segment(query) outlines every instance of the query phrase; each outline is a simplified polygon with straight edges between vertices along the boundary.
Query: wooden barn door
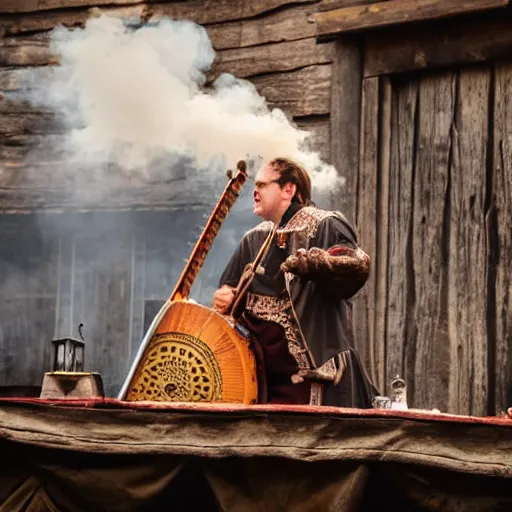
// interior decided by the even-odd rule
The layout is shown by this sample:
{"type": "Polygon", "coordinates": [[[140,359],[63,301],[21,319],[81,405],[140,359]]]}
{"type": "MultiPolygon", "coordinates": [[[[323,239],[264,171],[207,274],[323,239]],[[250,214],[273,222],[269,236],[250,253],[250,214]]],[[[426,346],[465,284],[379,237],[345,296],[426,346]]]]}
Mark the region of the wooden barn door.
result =
{"type": "Polygon", "coordinates": [[[373,272],[368,285],[355,301],[358,342],[383,393],[390,381],[397,373],[407,379],[409,406],[462,414],[483,415],[498,413],[510,405],[512,323],[508,311],[512,304],[510,277],[512,270],[512,134],[512,65],[502,64],[364,78],[361,93],[361,127],[355,213],[361,232],[361,243],[373,259],[373,272]]]}

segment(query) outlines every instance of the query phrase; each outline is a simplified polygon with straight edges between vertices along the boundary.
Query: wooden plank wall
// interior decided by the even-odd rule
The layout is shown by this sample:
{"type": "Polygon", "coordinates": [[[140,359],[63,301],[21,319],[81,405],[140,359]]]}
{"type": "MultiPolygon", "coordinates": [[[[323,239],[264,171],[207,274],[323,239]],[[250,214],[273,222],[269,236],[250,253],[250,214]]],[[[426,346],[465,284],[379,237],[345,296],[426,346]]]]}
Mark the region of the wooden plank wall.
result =
{"type": "MultiPolygon", "coordinates": [[[[81,26],[92,13],[103,12],[125,17],[141,17],[146,20],[167,16],[179,19],[189,19],[206,27],[217,55],[210,79],[224,71],[251,81],[270,106],[282,108],[300,128],[311,130],[314,134],[316,147],[327,160],[330,155],[330,123],[333,44],[316,44],[315,27],[307,18],[324,4],[316,0],[258,0],[251,2],[224,0],[214,2],[199,0],[143,3],[127,0],[108,1],[62,0],[39,2],[21,0],[3,2],[0,8],[0,98],[0,161],[1,175],[0,200],[16,207],[54,205],[63,202],[62,177],[65,171],[60,155],[49,152],[35,162],[27,158],[33,145],[44,148],[52,136],[57,141],[62,131],[50,112],[31,106],[15,97],[24,78],[44,73],[55,59],[48,47],[50,32],[56,25],[81,26]],[[21,192],[21,186],[26,184],[20,175],[30,176],[30,184],[21,192]],[[50,167],[54,178],[48,181],[50,167]]],[[[364,4],[365,0],[337,1],[336,6],[364,4]]],[[[324,8],[331,8],[334,2],[325,2],[324,8]]],[[[179,196],[170,201],[178,201],[179,196]]]]}
{"type": "Polygon", "coordinates": [[[483,416],[503,413],[510,404],[511,396],[512,337],[508,312],[512,288],[506,276],[512,272],[512,240],[510,236],[512,175],[510,164],[510,64],[492,65],[381,78],[370,77],[363,80],[361,152],[358,182],[358,222],[364,226],[375,226],[375,231],[363,231],[362,242],[374,259],[376,269],[357,306],[358,320],[362,319],[358,334],[368,341],[367,353],[374,361],[374,375],[380,386],[385,385],[398,373],[407,380],[410,407],[436,408],[453,413],[483,416]]]}
{"type": "Polygon", "coordinates": [[[491,199],[487,216],[487,231],[494,234],[489,240],[489,246],[492,256],[489,282],[493,285],[494,294],[490,296],[492,314],[489,323],[490,335],[495,341],[490,352],[490,368],[496,368],[489,381],[490,394],[494,392],[495,399],[494,408],[501,411],[512,403],[512,322],[511,318],[512,304],[512,282],[510,278],[512,270],[512,232],[510,228],[512,221],[512,104],[509,94],[512,89],[512,63],[500,63],[494,70],[494,94],[492,106],[494,110],[493,121],[494,132],[492,139],[492,182],[487,186],[491,199]]]}

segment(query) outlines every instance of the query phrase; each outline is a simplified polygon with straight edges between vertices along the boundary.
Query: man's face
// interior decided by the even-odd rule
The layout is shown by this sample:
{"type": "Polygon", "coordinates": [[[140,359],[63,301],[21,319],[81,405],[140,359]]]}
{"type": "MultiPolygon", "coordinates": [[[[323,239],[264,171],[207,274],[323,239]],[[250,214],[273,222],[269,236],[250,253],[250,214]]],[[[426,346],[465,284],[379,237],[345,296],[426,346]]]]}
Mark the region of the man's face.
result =
{"type": "Polygon", "coordinates": [[[277,222],[290,201],[289,193],[286,190],[282,189],[277,181],[280,175],[267,164],[260,169],[255,177],[254,198],[254,213],[266,220],[270,220],[277,222]]]}

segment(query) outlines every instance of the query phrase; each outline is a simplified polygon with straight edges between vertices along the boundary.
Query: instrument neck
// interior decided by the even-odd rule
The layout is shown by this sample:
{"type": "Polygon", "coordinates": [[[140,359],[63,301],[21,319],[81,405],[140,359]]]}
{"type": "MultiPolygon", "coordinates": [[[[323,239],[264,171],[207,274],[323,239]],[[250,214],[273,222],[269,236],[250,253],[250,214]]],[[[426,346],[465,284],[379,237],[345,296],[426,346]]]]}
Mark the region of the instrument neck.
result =
{"type": "Polygon", "coordinates": [[[184,300],[188,299],[192,286],[203,264],[221,225],[237,198],[243,185],[247,178],[245,161],[238,164],[238,171],[235,177],[230,179],[224,191],[213,210],[187,261],[186,265],[169,299],[171,302],[179,300],[184,300]]]}

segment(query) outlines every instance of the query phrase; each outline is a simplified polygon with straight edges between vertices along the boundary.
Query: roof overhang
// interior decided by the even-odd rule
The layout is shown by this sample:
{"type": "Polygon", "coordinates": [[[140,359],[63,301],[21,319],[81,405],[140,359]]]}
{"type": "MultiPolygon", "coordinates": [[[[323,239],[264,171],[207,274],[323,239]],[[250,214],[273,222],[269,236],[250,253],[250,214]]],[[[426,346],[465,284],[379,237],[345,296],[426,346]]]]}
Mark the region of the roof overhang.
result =
{"type": "Polygon", "coordinates": [[[324,42],[345,34],[359,33],[380,28],[386,28],[413,23],[432,21],[504,8],[508,6],[510,0],[388,0],[375,3],[322,11],[314,14],[310,17],[311,22],[316,23],[316,35],[319,42],[324,42]]]}

